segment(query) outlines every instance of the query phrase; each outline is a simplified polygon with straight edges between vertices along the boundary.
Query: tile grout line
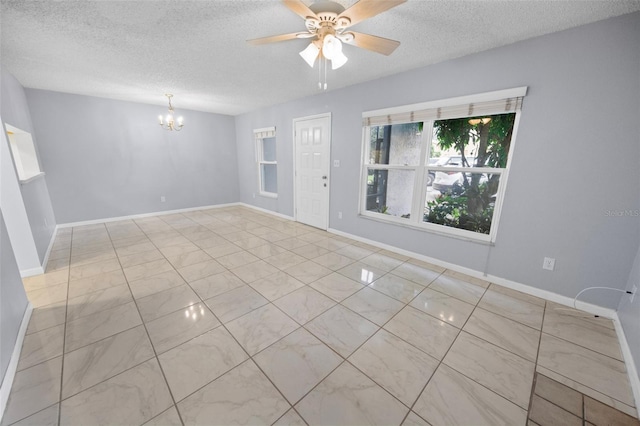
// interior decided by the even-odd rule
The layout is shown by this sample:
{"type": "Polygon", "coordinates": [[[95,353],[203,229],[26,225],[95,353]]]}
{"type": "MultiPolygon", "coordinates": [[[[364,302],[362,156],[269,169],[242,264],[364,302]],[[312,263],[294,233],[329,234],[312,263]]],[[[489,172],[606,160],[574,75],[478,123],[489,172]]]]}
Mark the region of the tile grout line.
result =
{"type": "MultiPolygon", "coordinates": [[[[203,385],[184,397],[181,401],[182,401],[209,385],[224,375],[229,373],[231,371],[236,368],[240,365],[245,363],[246,361],[251,360],[262,373],[270,382],[274,387],[281,395],[285,401],[289,404],[290,408],[289,409],[293,408],[292,406],[277,387],[273,383],[270,378],[269,378],[255,361],[253,358],[241,344],[237,340],[235,336],[229,331],[224,323],[212,312],[211,312],[214,317],[220,323],[219,326],[215,327],[212,330],[208,330],[186,341],[177,346],[166,351],[164,352],[167,352],[183,344],[193,340],[219,327],[222,327],[232,338],[240,348],[244,351],[248,358],[244,361],[237,365],[231,368],[212,380],[203,385]]],[[[191,289],[201,301],[207,308],[207,309],[211,311],[207,304],[204,301],[200,295],[194,290],[193,289],[190,284],[186,279],[185,281],[186,285],[190,287],[191,289]]],[[[177,401],[176,403],[172,393],[172,399],[174,399],[174,405],[176,406],[176,410],[180,416],[182,422],[182,416],[179,410],[177,410],[177,401]]],[[[165,375],[165,380],[170,391],[170,388],[165,375]]],[[[245,281],[238,277],[242,282],[243,280],[244,285],[248,285],[245,281]]],[[[161,369],[162,367],[161,365],[158,357],[158,364],[159,362],[161,369]]],[[[230,272],[226,267],[225,268],[226,270],[230,272]]],[[[283,415],[286,414],[287,410],[283,415]]],[[[295,329],[297,330],[299,327],[295,329]]],[[[154,346],[154,350],[155,352],[155,348],[154,346]]],[[[226,293],[229,291],[225,292],[226,293]]],[[[250,311],[251,312],[254,310],[250,311]]],[[[144,324],[144,319],[143,322],[144,324]]],[[[163,373],[164,375],[164,370],[163,373]]]]}
{"type": "MultiPolygon", "coordinates": [[[[567,339],[547,332],[540,330],[542,334],[564,341],[594,353],[605,357],[613,361],[625,364],[625,362],[624,361],[601,352],[587,347],[583,345],[579,344],[567,339]]],[[[626,369],[626,364],[625,367],[626,369]]]]}
{"type": "Polygon", "coordinates": [[[68,311],[69,294],[70,290],[71,274],[71,259],[73,251],[73,242],[74,228],[71,229],[69,266],[67,284],[67,289],[65,301],[64,331],[63,334],[62,355],[61,364],[60,383],[60,387],[58,404],[58,414],[57,425],[61,424],[62,405],[62,401],[64,380],[64,370],[65,352],[67,332],[67,327],[68,323],[67,319],[68,311]]]}
{"type": "MultiPolygon", "coordinates": [[[[298,327],[286,335],[281,337],[270,345],[257,352],[253,356],[248,353],[247,351],[240,343],[236,338],[228,329],[226,326],[226,324],[219,320],[220,324],[234,340],[238,345],[246,354],[248,356],[248,360],[251,360],[254,364],[261,372],[278,392],[280,393],[284,400],[285,401],[289,404],[290,408],[281,415],[276,421],[283,416],[290,410],[293,409],[303,420],[306,424],[306,421],[289,401],[284,395],[280,389],[275,385],[271,379],[254,359],[253,357],[257,355],[279,341],[285,338],[296,331],[300,329],[304,329],[305,331],[310,332],[309,331],[305,329],[303,325],[298,324],[297,321],[293,320],[293,318],[289,317],[289,315],[284,312],[276,305],[271,301],[270,302],[267,298],[268,302],[268,303],[262,306],[265,306],[269,304],[271,304],[272,305],[286,316],[292,320],[298,327]]],[[[186,396],[183,400],[194,394],[210,384],[230,371],[236,368],[241,364],[242,364],[247,361],[246,360],[241,363],[237,365],[232,368],[201,387],[197,389],[190,394],[186,396]]],[[[346,361],[346,359],[342,358],[340,354],[337,354],[344,360],[334,368],[326,377],[332,373],[336,369],[346,361]]],[[[333,351],[334,350],[324,343],[322,340],[319,340],[322,344],[328,347],[328,349],[332,350],[333,351]]],[[[248,286],[252,288],[249,283],[246,282],[240,278],[243,283],[248,286]]],[[[311,390],[306,394],[302,396],[296,403],[303,399],[311,390]]],[[[243,316],[260,308],[256,308],[244,314],[243,316]]],[[[196,295],[202,300],[199,294],[196,291],[196,295]]],[[[305,286],[309,286],[309,284],[303,283],[305,286]]],[[[321,382],[323,381],[321,379],[316,386],[321,382]]],[[[280,297],[284,297],[286,295],[284,295],[280,297]]],[[[321,313],[317,316],[320,316],[322,313],[321,313]]],[[[202,302],[204,303],[204,299],[202,302]]],[[[189,285],[188,281],[187,284],[189,285]]],[[[279,270],[282,271],[284,270],[279,270]]],[[[213,296],[216,297],[218,296],[213,296]]],[[[192,340],[194,339],[189,339],[192,340]]]]}
{"type": "MultiPolygon", "coordinates": [[[[636,408],[611,396],[607,395],[600,391],[590,386],[585,385],[563,374],[558,373],[546,367],[543,366],[541,367],[547,369],[557,375],[579,384],[585,388],[595,392],[605,397],[609,398],[622,404],[630,408],[634,409],[636,408]]],[[[573,390],[599,402],[617,410],[622,411],[615,407],[604,402],[599,400],[599,399],[574,388],[567,384],[565,384],[554,379],[543,373],[538,373],[559,383],[573,390]]]]}
{"type": "Polygon", "coordinates": [[[540,353],[543,330],[547,307],[547,303],[546,300],[543,309],[543,313],[539,337],[538,342],[538,347],[536,353],[536,357],[534,365],[534,370],[533,381],[531,387],[529,399],[529,403],[527,411],[527,421],[529,419],[531,412],[537,379],[537,374],[538,362],[540,353]]]}
{"type": "MultiPolygon", "coordinates": [[[[240,343],[232,333],[228,329],[224,323],[215,315],[204,301],[200,295],[192,289],[192,290],[205,306],[211,311],[213,316],[217,319],[220,324],[219,326],[214,328],[222,327],[236,343],[245,353],[248,358],[237,365],[236,365],[200,387],[196,389],[192,392],[185,396],[181,401],[183,401],[199,391],[230,372],[246,362],[250,360],[259,370],[267,379],[272,385],[280,394],[285,402],[289,405],[289,409],[286,410],[278,419],[283,416],[291,409],[293,409],[293,406],[282,393],[278,387],[274,384],[266,373],[262,369],[245,348],[240,343]]],[[[193,338],[188,340],[189,342],[207,333],[212,330],[209,330],[193,338]]],[[[245,281],[238,277],[245,285],[250,286],[245,281]]],[[[286,334],[288,335],[294,332],[301,327],[298,327],[290,333],[286,334]]],[[[189,282],[185,280],[185,281],[190,288],[192,287],[189,282]]],[[[261,352],[262,351],[258,351],[254,356],[261,352]]],[[[250,311],[252,312],[259,308],[257,308],[250,311]]],[[[174,403],[177,410],[177,403],[174,403]]],[[[176,411],[180,414],[179,410],[176,411]]],[[[225,269],[229,270],[225,266],[225,269]]],[[[272,304],[269,301],[268,304],[272,304]]],[[[168,381],[167,386],[169,387],[168,381]]],[[[229,293],[227,292],[221,294],[229,293]]],[[[287,336],[283,336],[283,338],[287,336]]],[[[185,342],[180,345],[185,343],[185,342]]]]}
{"type": "MultiPolygon", "coordinates": [[[[369,289],[376,290],[369,287],[370,283],[365,285],[360,289],[336,304],[335,306],[339,305],[347,309],[357,315],[370,322],[379,328],[372,334],[361,344],[352,351],[347,358],[338,353],[326,343],[321,339],[316,336],[309,330],[305,328],[305,330],[313,335],[313,336],[340,356],[343,360],[339,365],[326,376],[321,380],[301,398],[298,402],[305,398],[309,394],[332,373],[345,363],[347,363],[357,370],[367,378],[373,382],[389,395],[396,400],[405,407],[408,407],[388,390],[374,379],[351,362],[350,363],[349,358],[359,350],[363,346],[374,336],[381,330],[383,329],[397,338],[424,353],[428,356],[432,358],[437,359],[436,358],[428,354],[421,349],[415,346],[409,342],[404,339],[385,329],[384,326],[390,322],[414,300],[423,291],[428,287],[423,285],[423,290],[406,303],[401,301],[404,305],[382,325],[375,323],[363,316],[359,313],[352,310],[342,304],[342,302],[352,296],[362,291],[366,288],[371,288],[369,289]]],[[[400,424],[402,424],[412,409],[413,403],[407,413],[400,424]]],[[[382,275],[378,279],[391,273],[395,268],[394,268],[382,275]]],[[[398,300],[387,295],[383,293],[378,292],[394,300],[398,300]]],[[[407,262],[405,261],[397,266],[399,267],[407,262]]],[[[421,391],[416,398],[417,400],[422,392],[421,391]]],[[[306,325],[313,320],[311,320],[304,324],[306,325]]],[[[323,314],[324,312],[315,317],[316,318],[323,314]]],[[[444,271],[437,276],[443,275],[444,271]]],[[[326,313],[330,309],[334,309],[332,308],[327,309],[326,313]]],[[[434,280],[438,278],[436,277],[434,280]]]]}
{"type": "MultiPolygon", "coordinates": [[[[462,332],[464,327],[467,323],[475,311],[482,298],[488,289],[490,287],[484,288],[484,290],[478,301],[474,306],[474,308],[469,315],[462,326],[458,329],[458,333],[454,339],[451,343],[447,350],[440,360],[438,360],[438,364],[433,373],[419,392],[417,397],[411,406],[403,421],[404,423],[411,412],[415,413],[420,418],[426,421],[424,418],[414,411],[414,408],[418,401],[437,372],[443,364],[450,368],[447,364],[444,364],[444,360],[460,336],[462,332]]],[[[479,385],[484,387],[484,386],[460,372],[457,372],[466,378],[475,382],[479,385]]],[[[426,287],[429,288],[434,281],[438,278],[436,278],[426,287]]],[[[447,270],[445,269],[438,277],[442,276],[447,270]]],[[[487,388],[490,391],[494,393],[492,390],[487,388]]],[[[497,392],[496,395],[501,396],[497,392]]]]}
{"type": "MultiPolygon", "coordinates": [[[[109,377],[99,382],[92,385],[87,388],[65,398],[64,400],[68,399],[78,394],[96,386],[110,379],[134,368],[149,360],[145,360],[133,366],[128,368],[117,374],[109,377]]],[[[111,337],[119,335],[139,326],[137,325],[121,331],[91,343],[79,347],[71,351],[64,352],[65,355],[99,342],[103,341],[111,337]]],[[[96,313],[103,312],[110,309],[105,309],[96,313]]],[[[94,292],[103,291],[101,290],[97,290],[94,292]]],[[[77,319],[84,318],[85,317],[81,317],[77,319]]],[[[126,303],[131,303],[130,301],[126,303]]]]}
{"type": "MultiPolygon", "coordinates": [[[[351,312],[361,317],[365,320],[371,322],[371,321],[359,314],[360,313],[355,312],[343,305],[342,304],[342,300],[341,302],[337,302],[329,297],[329,299],[336,304],[332,306],[332,307],[320,313],[319,314],[308,321],[303,325],[299,325],[299,327],[294,330],[286,335],[277,340],[276,342],[272,343],[272,345],[283,339],[287,337],[289,335],[301,328],[308,332],[321,342],[321,343],[327,347],[335,353],[341,358],[343,359],[343,361],[324,377],[323,380],[330,375],[334,371],[346,362],[347,362],[363,374],[370,380],[371,380],[382,389],[396,400],[398,400],[403,406],[407,406],[405,404],[400,401],[384,387],[380,385],[373,379],[363,372],[350,362],[349,362],[347,358],[345,358],[340,354],[336,352],[321,339],[320,339],[307,329],[306,330],[305,325],[312,321],[326,312],[331,309],[338,305],[340,305],[346,308],[351,312]]],[[[404,306],[382,326],[379,326],[377,324],[373,323],[374,325],[378,326],[378,329],[375,333],[370,336],[357,348],[348,356],[350,356],[354,353],[362,346],[381,329],[382,329],[384,325],[388,322],[392,320],[400,311],[410,305],[411,302],[434,281],[446,271],[446,270],[442,272],[428,284],[426,286],[418,283],[415,284],[421,285],[423,288],[419,294],[406,303],[402,302],[400,303],[404,303],[404,306]]],[[[407,261],[402,261],[399,265],[386,272],[377,279],[379,279],[391,273],[392,271],[405,264],[409,262],[407,261]]],[[[252,356],[249,355],[249,356],[263,373],[275,387],[279,390],[277,386],[273,383],[269,377],[255,361],[252,356]]],[[[321,379],[317,384],[297,401],[296,402],[302,401],[301,400],[305,397],[323,381],[321,379]]],[[[293,320],[287,313],[281,310],[278,306],[273,303],[273,301],[269,301],[268,303],[272,304],[278,309],[284,313],[285,315],[293,320]]],[[[315,280],[308,284],[304,283],[304,285],[316,291],[311,285],[314,282],[319,280],[315,280]]],[[[363,289],[368,287],[368,285],[363,285],[362,289],[360,289],[351,295],[349,297],[358,292],[363,290],[363,289]]],[[[414,347],[416,347],[415,346],[403,339],[398,336],[395,337],[397,337],[401,339],[401,340],[414,347]]],[[[261,350],[253,356],[257,355],[271,346],[270,344],[268,347],[261,350]]],[[[249,313],[254,311],[260,308],[256,308],[244,314],[245,315],[249,313]]],[[[247,285],[251,287],[251,283],[247,283],[243,281],[244,282],[246,286],[247,285]]],[[[351,262],[351,264],[358,262],[356,259],[355,261],[351,262]]],[[[321,292],[318,292],[321,294],[326,297],[328,297],[321,292]]],[[[383,293],[380,293],[388,297],[390,297],[389,296],[383,293]]],[[[424,353],[425,352],[418,348],[417,349],[424,353]]],[[[431,357],[431,355],[425,353],[426,355],[431,357]]],[[[312,261],[312,259],[307,259],[308,261],[312,261]]],[[[332,273],[337,272],[332,270],[332,273]]],[[[325,276],[322,277],[318,279],[321,279],[325,277],[325,276]]],[[[421,267],[419,265],[415,265],[413,266],[417,266],[421,267]]],[[[440,319],[436,318],[437,320],[441,321],[440,319]]],[[[416,282],[409,280],[410,281],[414,283],[416,282]]],[[[343,300],[343,301],[347,299],[348,297],[344,299],[343,300]]],[[[309,243],[314,245],[316,245],[313,243],[309,243]]],[[[336,251],[330,251],[332,253],[336,251]]],[[[279,270],[283,272],[285,271],[283,270],[279,270]]],[[[487,289],[485,287],[485,293],[487,289]]],[[[284,297],[286,295],[284,295],[280,297],[284,297]]],[[[430,316],[432,316],[426,313],[424,313],[430,316]]],[[[235,340],[235,336],[232,335],[234,338],[235,340]]],[[[199,388],[198,390],[202,389],[203,388],[199,388]]],[[[392,299],[397,300],[397,299],[392,298],[392,299]]],[[[294,320],[294,322],[296,322],[297,323],[298,322],[294,320]]],[[[211,383],[210,381],[207,385],[211,383]]],[[[351,278],[345,277],[349,279],[351,278]]],[[[288,401],[286,398],[284,399],[288,401]]],[[[293,406],[291,407],[295,409],[293,406]]],[[[277,300],[276,298],[274,301],[277,300]]],[[[203,387],[206,386],[205,384],[203,387]]],[[[324,265],[319,265],[322,266],[324,265]]],[[[350,265],[345,265],[348,266],[350,265]]],[[[292,292],[288,293],[289,294],[292,292]]],[[[448,296],[451,297],[453,296],[448,296]]],[[[266,305],[261,305],[264,306],[266,305]]],[[[226,330],[226,325],[225,328],[226,330]]],[[[218,378],[214,379],[215,380],[218,378]]],[[[195,393],[196,391],[193,392],[195,393]]]]}
{"type": "MultiPolygon", "coordinates": [[[[119,263],[122,269],[123,274],[133,301],[141,321],[141,325],[143,326],[149,342],[154,354],[154,358],[159,368],[172,401],[178,415],[178,417],[183,426],[184,426],[184,421],[177,407],[176,401],[167,379],[156,349],[151,338],[145,321],[141,313],[136,299],[133,294],[129,281],[120,262],[120,258],[117,257],[119,263]]],[[[146,420],[145,423],[160,415],[171,408],[170,406],[169,408],[165,409],[152,418],[146,420]]],[[[136,222],[136,225],[144,234],[148,239],[147,233],[139,227],[136,222]]],[[[154,247],[159,250],[157,246],[149,238],[149,240],[154,247]]],[[[113,240],[111,240],[112,246],[113,244],[113,240]]],[[[171,265],[174,270],[176,269],[171,265]]],[[[164,253],[160,252],[164,255],[164,253]]],[[[165,260],[167,260],[165,256],[165,260]]],[[[143,364],[141,363],[137,365],[143,364]]]]}

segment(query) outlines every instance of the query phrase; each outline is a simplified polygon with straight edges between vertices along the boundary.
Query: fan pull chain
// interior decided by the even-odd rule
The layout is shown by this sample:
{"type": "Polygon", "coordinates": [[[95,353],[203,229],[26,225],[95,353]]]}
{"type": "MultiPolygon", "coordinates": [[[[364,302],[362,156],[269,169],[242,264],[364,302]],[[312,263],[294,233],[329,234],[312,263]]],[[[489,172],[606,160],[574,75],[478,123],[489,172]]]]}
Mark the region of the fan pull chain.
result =
{"type": "Polygon", "coordinates": [[[319,66],[318,90],[327,90],[328,85],[327,84],[327,62],[326,58],[323,57],[322,56],[318,62],[319,66]],[[324,82],[322,76],[322,75],[323,69],[324,67],[324,82]]]}
{"type": "Polygon", "coordinates": [[[324,90],[327,90],[327,61],[328,60],[324,59],[324,90]]]}

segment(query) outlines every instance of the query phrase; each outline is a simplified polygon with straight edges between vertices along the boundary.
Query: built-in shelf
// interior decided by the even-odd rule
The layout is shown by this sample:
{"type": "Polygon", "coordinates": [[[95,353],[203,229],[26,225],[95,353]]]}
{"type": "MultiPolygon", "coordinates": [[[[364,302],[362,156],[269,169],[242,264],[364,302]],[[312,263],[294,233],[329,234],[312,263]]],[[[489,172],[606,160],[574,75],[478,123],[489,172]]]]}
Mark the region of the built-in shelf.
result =
{"type": "Polygon", "coordinates": [[[23,185],[27,184],[33,181],[43,177],[45,176],[45,173],[44,172],[40,172],[28,178],[23,180],[19,180],[20,184],[23,185]]]}

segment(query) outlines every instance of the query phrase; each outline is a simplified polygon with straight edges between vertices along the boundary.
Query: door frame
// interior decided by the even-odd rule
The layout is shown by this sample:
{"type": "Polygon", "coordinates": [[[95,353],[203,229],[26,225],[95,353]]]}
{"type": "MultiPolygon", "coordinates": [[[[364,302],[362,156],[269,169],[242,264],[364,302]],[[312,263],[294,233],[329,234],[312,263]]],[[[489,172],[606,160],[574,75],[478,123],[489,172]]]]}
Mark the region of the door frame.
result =
{"type": "Polygon", "coordinates": [[[293,190],[294,214],[293,216],[295,221],[299,223],[298,218],[297,203],[298,199],[297,188],[297,170],[298,166],[297,159],[297,150],[296,127],[297,123],[300,122],[317,119],[327,119],[328,123],[328,160],[326,173],[328,189],[327,194],[327,200],[325,212],[326,226],[325,230],[329,229],[331,194],[331,158],[332,136],[332,116],[331,112],[330,112],[295,118],[293,120],[292,132],[293,142],[293,170],[294,174],[293,181],[293,190]]]}

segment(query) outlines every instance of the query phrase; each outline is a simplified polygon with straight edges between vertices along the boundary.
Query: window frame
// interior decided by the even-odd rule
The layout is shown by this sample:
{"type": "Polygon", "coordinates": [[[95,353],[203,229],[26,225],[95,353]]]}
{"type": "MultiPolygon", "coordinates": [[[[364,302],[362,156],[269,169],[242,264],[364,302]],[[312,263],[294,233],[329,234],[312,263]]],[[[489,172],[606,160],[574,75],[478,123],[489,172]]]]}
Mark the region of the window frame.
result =
{"type": "MultiPolygon", "coordinates": [[[[423,122],[420,155],[420,161],[415,165],[379,164],[370,164],[370,135],[371,129],[385,124],[363,124],[362,139],[360,191],[358,211],[360,217],[465,240],[493,244],[496,240],[513,153],[515,149],[521,113],[521,108],[508,113],[515,113],[511,142],[506,164],[504,168],[481,167],[450,167],[429,165],[431,143],[433,136],[435,119],[424,121],[406,121],[388,124],[394,125],[419,122],[423,122]],[[429,171],[439,172],[487,173],[500,175],[496,199],[489,234],[485,234],[424,221],[424,210],[427,194],[427,178],[429,171]],[[369,170],[394,170],[414,170],[415,172],[410,218],[403,218],[367,210],[367,191],[369,170]]],[[[363,113],[363,118],[396,114],[405,114],[416,110],[454,106],[525,96],[527,87],[517,88],[409,105],[367,112],[363,113]]],[[[455,118],[473,117],[478,114],[463,115],[455,118]]],[[[496,111],[492,115],[506,112],[496,111]]]]}
{"type": "MultiPolygon", "coordinates": [[[[276,160],[272,161],[268,161],[264,160],[264,139],[272,138],[276,139],[276,127],[267,127],[269,128],[254,129],[253,131],[255,143],[255,149],[258,180],[258,191],[260,196],[271,198],[278,198],[278,192],[271,192],[263,190],[262,170],[264,165],[272,165],[276,166],[276,180],[277,178],[277,146],[276,149],[276,160]]],[[[276,182],[276,191],[277,191],[277,180],[276,182]]]]}

